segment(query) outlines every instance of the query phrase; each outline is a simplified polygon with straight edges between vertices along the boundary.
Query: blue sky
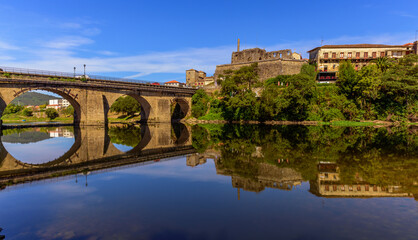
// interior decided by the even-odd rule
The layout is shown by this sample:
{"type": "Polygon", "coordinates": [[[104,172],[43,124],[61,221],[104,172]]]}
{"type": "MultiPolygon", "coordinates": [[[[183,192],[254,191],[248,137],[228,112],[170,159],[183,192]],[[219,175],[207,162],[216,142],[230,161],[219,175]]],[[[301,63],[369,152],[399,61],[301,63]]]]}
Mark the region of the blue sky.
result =
{"type": "Polygon", "coordinates": [[[418,0],[402,1],[309,1],[245,1],[217,0],[207,1],[133,1],[121,0],[117,1],[75,0],[0,0],[0,66],[6,66],[72,72],[75,65],[81,74],[83,64],[87,64],[87,73],[121,77],[127,77],[152,81],[185,80],[185,70],[192,68],[206,71],[210,76],[214,72],[216,65],[230,62],[231,52],[235,50],[237,38],[241,38],[241,48],[258,47],[273,50],[288,48],[307,56],[306,51],[320,45],[322,38],[325,44],[363,43],[402,44],[414,41],[418,23],[418,0]]]}

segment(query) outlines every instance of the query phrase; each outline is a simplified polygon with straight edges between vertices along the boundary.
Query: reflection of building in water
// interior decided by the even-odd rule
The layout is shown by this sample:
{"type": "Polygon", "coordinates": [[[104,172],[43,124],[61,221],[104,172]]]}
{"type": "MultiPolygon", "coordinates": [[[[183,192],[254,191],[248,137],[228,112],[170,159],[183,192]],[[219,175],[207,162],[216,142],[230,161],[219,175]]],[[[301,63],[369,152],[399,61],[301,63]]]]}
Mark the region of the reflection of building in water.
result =
{"type": "Polygon", "coordinates": [[[70,138],[74,138],[74,133],[67,129],[63,128],[57,128],[54,130],[48,131],[49,134],[51,138],[59,137],[70,138]]]}
{"type": "Polygon", "coordinates": [[[186,156],[186,165],[188,166],[195,167],[199,165],[202,165],[206,163],[206,157],[204,155],[198,154],[194,154],[186,156]]]}
{"type": "Polygon", "coordinates": [[[350,184],[343,183],[340,178],[340,169],[336,163],[320,162],[318,165],[318,170],[317,181],[310,181],[310,191],[316,195],[328,197],[411,197],[414,195],[402,191],[402,187],[393,185],[387,186],[380,186],[372,184],[367,183],[359,179],[356,183],[350,184]]]}
{"type": "MultiPolygon", "coordinates": [[[[233,188],[243,189],[247,191],[260,192],[267,188],[271,188],[285,190],[292,190],[294,186],[300,185],[303,179],[300,173],[290,168],[281,168],[278,166],[264,162],[250,162],[253,160],[249,159],[248,160],[250,164],[245,163],[242,169],[238,166],[233,164],[233,169],[230,164],[226,164],[222,158],[217,158],[215,162],[217,174],[231,176],[232,184],[233,188]]],[[[260,153],[258,149],[254,154],[256,155],[260,153]]]]}

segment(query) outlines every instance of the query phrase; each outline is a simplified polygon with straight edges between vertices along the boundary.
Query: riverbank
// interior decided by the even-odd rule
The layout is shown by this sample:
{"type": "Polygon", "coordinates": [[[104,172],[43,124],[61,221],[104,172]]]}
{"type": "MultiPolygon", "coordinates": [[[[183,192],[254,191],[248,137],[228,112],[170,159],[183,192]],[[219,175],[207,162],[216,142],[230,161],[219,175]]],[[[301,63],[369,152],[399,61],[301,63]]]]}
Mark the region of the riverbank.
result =
{"type": "Polygon", "coordinates": [[[322,126],[320,125],[343,126],[349,127],[354,126],[387,126],[408,125],[418,125],[418,123],[410,122],[399,122],[381,121],[377,120],[371,121],[333,121],[329,122],[319,121],[263,121],[265,122],[259,121],[238,121],[216,120],[201,120],[193,118],[190,118],[183,121],[191,125],[200,124],[226,124],[230,123],[237,124],[254,124],[277,125],[315,125],[322,126]]]}
{"type": "Polygon", "coordinates": [[[1,119],[3,123],[11,124],[16,123],[26,123],[41,122],[45,122],[49,123],[49,122],[72,123],[73,121],[73,117],[58,117],[54,119],[44,118],[29,117],[25,117],[21,116],[22,117],[4,118],[4,117],[1,119]]]}

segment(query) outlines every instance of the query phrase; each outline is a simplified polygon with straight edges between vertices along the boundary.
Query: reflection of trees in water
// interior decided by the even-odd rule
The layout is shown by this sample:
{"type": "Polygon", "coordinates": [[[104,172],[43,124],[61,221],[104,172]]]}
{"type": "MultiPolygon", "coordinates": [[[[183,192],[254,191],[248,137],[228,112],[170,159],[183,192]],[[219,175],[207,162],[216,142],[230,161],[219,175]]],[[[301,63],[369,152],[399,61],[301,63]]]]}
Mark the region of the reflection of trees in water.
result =
{"type": "Polygon", "coordinates": [[[202,125],[202,127],[193,129],[193,144],[198,151],[203,152],[205,148],[212,148],[221,152],[221,158],[217,165],[221,170],[251,179],[256,180],[259,173],[260,163],[267,163],[274,167],[295,169],[301,174],[304,180],[315,180],[318,175],[317,163],[321,161],[335,162],[339,165],[341,181],[349,183],[354,183],[360,181],[381,185],[401,185],[407,187],[417,188],[416,183],[418,179],[418,135],[413,133],[410,129],[398,127],[388,128],[352,127],[308,126],[271,126],[249,125],[225,125],[220,128],[208,125],[202,125]],[[205,134],[202,128],[208,131],[205,134]],[[196,144],[195,141],[203,141],[196,144]]]}
{"type": "Polygon", "coordinates": [[[109,128],[108,134],[110,138],[112,143],[117,144],[121,144],[127,146],[134,147],[138,145],[141,141],[142,137],[141,136],[141,128],[136,126],[130,125],[126,125],[124,126],[113,126],[109,128]]]}

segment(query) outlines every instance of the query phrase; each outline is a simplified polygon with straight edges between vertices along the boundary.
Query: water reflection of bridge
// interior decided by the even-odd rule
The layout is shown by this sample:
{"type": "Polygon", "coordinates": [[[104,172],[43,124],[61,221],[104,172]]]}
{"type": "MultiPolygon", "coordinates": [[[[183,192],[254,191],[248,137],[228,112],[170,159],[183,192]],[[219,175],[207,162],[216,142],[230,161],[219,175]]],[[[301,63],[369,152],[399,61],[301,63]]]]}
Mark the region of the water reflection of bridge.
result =
{"type": "Polygon", "coordinates": [[[10,181],[14,183],[46,178],[63,175],[79,170],[87,170],[89,171],[135,163],[157,160],[170,157],[179,156],[196,152],[192,146],[190,129],[184,125],[178,125],[174,131],[171,124],[155,124],[153,125],[141,125],[141,139],[137,145],[127,152],[123,152],[116,148],[109,137],[107,128],[74,128],[74,134],[75,142],[72,146],[63,156],[48,162],[40,164],[36,164],[26,163],[17,159],[7,152],[2,143],[0,143],[0,183],[10,181]]]}

